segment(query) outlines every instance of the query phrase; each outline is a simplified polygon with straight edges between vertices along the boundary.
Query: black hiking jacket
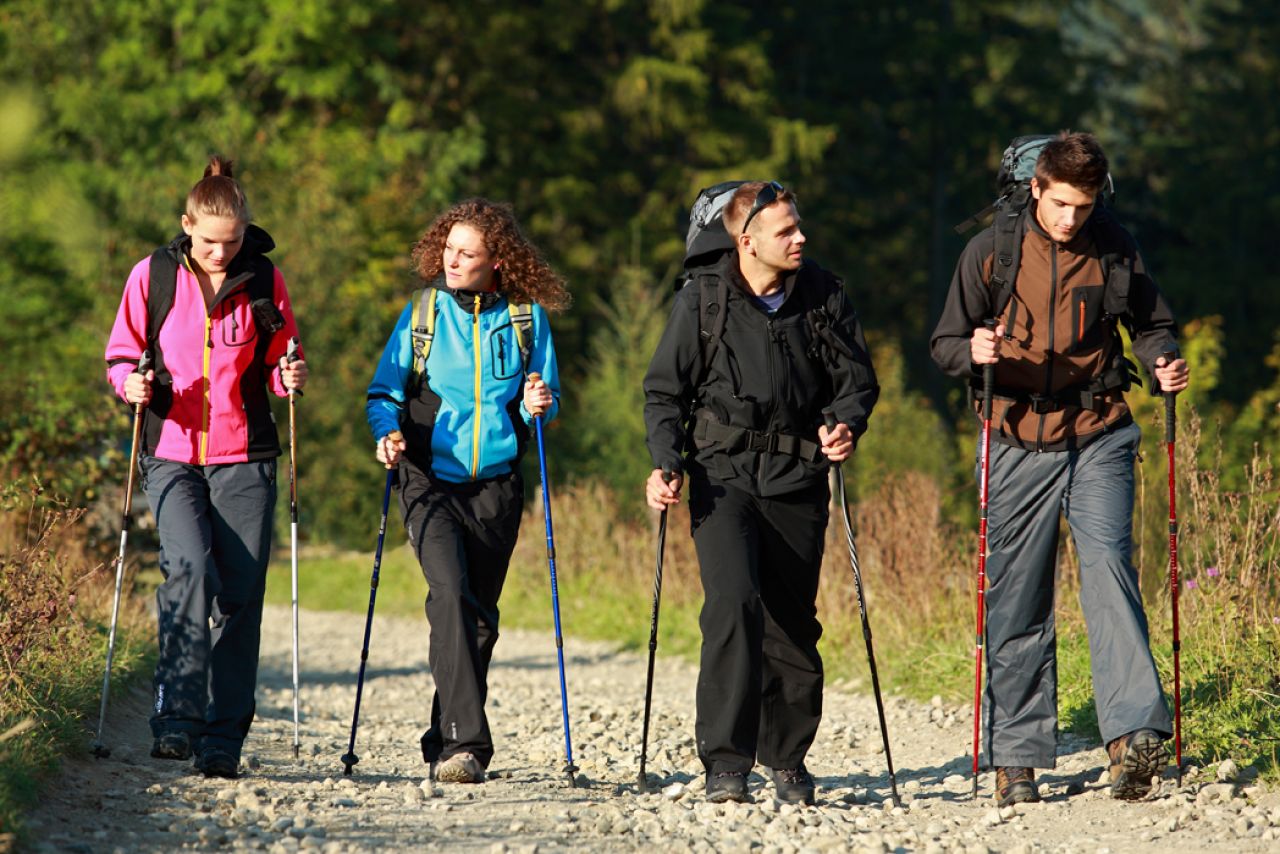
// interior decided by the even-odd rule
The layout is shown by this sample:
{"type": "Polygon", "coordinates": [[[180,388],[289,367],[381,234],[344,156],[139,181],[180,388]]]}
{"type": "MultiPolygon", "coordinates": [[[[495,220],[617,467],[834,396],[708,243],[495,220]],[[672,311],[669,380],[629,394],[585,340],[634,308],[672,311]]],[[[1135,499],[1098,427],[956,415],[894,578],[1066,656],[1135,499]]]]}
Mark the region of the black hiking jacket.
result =
{"type": "Polygon", "coordinates": [[[833,406],[838,420],[851,428],[855,441],[865,432],[879,389],[858,317],[844,291],[841,280],[810,261],[784,280],[785,299],[772,317],[754,300],[738,270],[737,254],[732,251],[677,293],[673,310],[644,380],[647,445],[655,467],[701,474],[761,497],[777,496],[808,487],[825,478],[830,465],[816,450],[823,408],[833,406]],[[708,367],[703,365],[699,317],[701,288],[716,288],[717,278],[728,282],[724,333],[708,367]],[[698,437],[697,421],[709,421],[741,434],[730,438],[698,437]],[[795,449],[800,439],[807,454],[770,450],[770,433],[795,449]],[[815,332],[815,321],[826,324],[837,345],[815,332]]]}

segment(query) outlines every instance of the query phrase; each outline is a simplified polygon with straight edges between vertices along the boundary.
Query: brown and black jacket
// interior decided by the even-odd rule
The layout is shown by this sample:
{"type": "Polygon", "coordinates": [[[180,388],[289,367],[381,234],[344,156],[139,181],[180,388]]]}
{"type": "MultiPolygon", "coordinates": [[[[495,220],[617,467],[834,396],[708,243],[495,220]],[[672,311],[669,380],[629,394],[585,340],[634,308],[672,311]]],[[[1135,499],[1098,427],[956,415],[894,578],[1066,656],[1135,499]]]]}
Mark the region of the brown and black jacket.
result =
{"type": "MultiPolygon", "coordinates": [[[[1129,367],[1117,326],[1123,323],[1130,335],[1135,356],[1151,372],[1159,355],[1177,351],[1175,321],[1168,306],[1147,270],[1134,240],[1104,209],[1098,208],[1073,239],[1065,244],[1054,243],[1037,223],[1033,199],[1019,221],[1021,257],[1012,295],[996,320],[1007,327],[995,371],[992,421],[995,441],[1032,451],[1055,451],[1081,448],[1094,438],[1132,421],[1123,393],[1128,386],[1129,367]]],[[[975,388],[981,389],[981,369],[970,361],[969,340],[995,310],[991,280],[995,240],[993,228],[988,228],[970,240],[958,262],[943,311],[930,342],[933,360],[948,374],[968,378],[975,388]]]]}

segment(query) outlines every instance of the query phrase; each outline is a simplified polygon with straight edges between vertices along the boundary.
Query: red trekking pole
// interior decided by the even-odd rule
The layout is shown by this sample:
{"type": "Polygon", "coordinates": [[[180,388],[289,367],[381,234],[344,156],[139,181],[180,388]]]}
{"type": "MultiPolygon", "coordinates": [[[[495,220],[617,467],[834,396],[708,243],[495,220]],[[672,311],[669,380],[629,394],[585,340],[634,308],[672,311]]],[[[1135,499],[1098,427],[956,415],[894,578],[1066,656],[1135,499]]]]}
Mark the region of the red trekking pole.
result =
{"type": "MultiPolygon", "coordinates": [[[[994,376],[994,364],[984,364],[983,370],[982,432],[981,439],[979,549],[978,555],[976,595],[975,668],[973,749],[973,798],[977,798],[978,788],[983,654],[985,634],[985,600],[988,512],[988,484],[990,433],[994,376]]],[[[995,320],[986,320],[985,327],[994,330],[995,320]]]]}
{"type": "MultiPolygon", "coordinates": [[[[1182,786],[1182,750],[1181,727],[1180,677],[1179,577],[1177,557],[1177,542],[1178,526],[1176,508],[1175,463],[1176,416],[1176,392],[1165,391],[1164,395],[1169,494],[1169,574],[1171,595],[1174,675],[1175,753],[1178,787],[1182,786]]],[[[1178,357],[1175,353],[1165,353],[1166,365],[1178,357]]]]}

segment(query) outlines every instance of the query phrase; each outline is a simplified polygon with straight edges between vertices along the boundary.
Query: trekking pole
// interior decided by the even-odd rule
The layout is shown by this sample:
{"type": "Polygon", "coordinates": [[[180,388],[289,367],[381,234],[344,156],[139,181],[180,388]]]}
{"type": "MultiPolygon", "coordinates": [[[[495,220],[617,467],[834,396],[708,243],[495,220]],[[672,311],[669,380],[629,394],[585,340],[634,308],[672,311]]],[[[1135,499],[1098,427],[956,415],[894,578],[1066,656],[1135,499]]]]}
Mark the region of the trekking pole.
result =
{"type": "Polygon", "coordinates": [[[362,692],[368,656],[372,622],[374,611],[384,539],[386,530],[390,498],[396,472],[394,468],[387,471],[378,537],[371,579],[370,593],[357,684],[356,696],[348,752],[341,757],[345,775],[350,776],[354,765],[359,762],[359,758],[354,751],[362,692]]]}
{"type": "MultiPolygon", "coordinates": [[[[130,456],[121,526],[121,536],[116,565],[114,594],[100,707],[100,713],[95,738],[91,746],[91,752],[98,758],[107,758],[111,751],[103,745],[102,738],[114,651],[114,645],[122,587],[129,520],[131,514],[132,498],[144,404],[138,403],[133,406],[134,414],[130,456]]],[[[136,372],[145,376],[152,366],[152,353],[148,350],[141,354],[136,372]]]]}
{"type": "MultiPolygon", "coordinates": [[[[874,654],[872,636],[854,539],[843,474],[840,463],[833,463],[836,473],[848,548],[861,621],[862,630],[868,655],[869,667],[885,753],[893,804],[898,807],[901,803],[897,788],[883,703],[874,654]]],[[[837,427],[837,421],[834,409],[828,408],[823,410],[824,421],[829,433],[837,427]]]]}
{"type": "MultiPolygon", "coordinates": [[[[657,543],[657,551],[653,593],[653,603],[649,644],[649,653],[642,733],[642,744],[638,779],[640,791],[649,792],[646,771],[647,740],[649,731],[651,702],[658,635],[659,609],[662,582],[663,564],[667,518],[667,509],[665,505],[660,516],[657,543]]],[[[668,484],[675,476],[669,464],[662,467],[662,480],[668,484]]]]}
{"type": "MultiPolygon", "coordinates": [[[[291,557],[292,629],[293,720],[294,727],[293,750],[295,761],[299,756],[300,747],[299,728],[299,644],[298,543],[298,513],[296,471],[296,442],[295,397],[302,392],[295,389],[288,389],[289,409],[290,473],[291,557]]],[[[299,340],[295,335],[288,343],[286,359],[290,365],[298,360],[299,340]]]]}
{"type": "MultiPolygon", "coordinates": [[[[988,518],[988,489],[990,430],[992,414],[992,399],[994,380],[994,364],[983,364],[983,388],[981,450],[979,544],[977,575],[975,649],[974,727],[973,734],[973,798],[977,798],[978,789],[983,655],[985,635],[985,596],[988,518]]],[[[989,331],[995,328],[995,320],[988,320],[983,323],[989,331]]]]}
{"type": "MultiPolygon", "coordinates": [[[[1166,439],[1168,459],[1169,507],[1169,570],[1172,616],[1172,644],[1174,668],[1175,755],[1178,787],[1182,786],[1182,752],[1180,683],[1179,573],[1177,555],[1178,522],[1176,508],[1175,462],[1176,418],[1176,392],[1164,392],[1166,439]]],[[[1177,358],[1177,353],[1171,352],[1164,354],[1167,364],[1177,358]]]]}
{"type": "MultiPolygon", "coordinates": [[[[558,664],[566,758],[565,770],[571,786],[576,788],[576,773],[579,769],[573,763],[563,651],[556,569],[551,507],[549,493],[542,418],[541,413],[535,413],[534,418],[539,459],[552,603],[558,664]]],[[[539,373],[529,373],[528,378],[531,383],[539,381],[539,373]]]]}

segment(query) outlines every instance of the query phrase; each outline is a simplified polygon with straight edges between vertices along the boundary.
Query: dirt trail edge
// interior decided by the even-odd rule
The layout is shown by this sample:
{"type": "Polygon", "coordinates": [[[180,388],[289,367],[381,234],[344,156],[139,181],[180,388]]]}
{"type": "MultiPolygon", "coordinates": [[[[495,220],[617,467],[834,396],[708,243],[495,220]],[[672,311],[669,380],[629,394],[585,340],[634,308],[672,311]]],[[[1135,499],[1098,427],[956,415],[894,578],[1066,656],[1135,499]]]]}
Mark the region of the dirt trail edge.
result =
{"type": "Polygon", "coordinates": [[[659,850],[797,852],[823,851],[1036,852],[1276,851],[1280,835],[1280,794],[1246,782],[1221,782],[1191,773],[1178,791],[1171,776],[1147,802],[1122,803],[1111,800],[1103,783],[1106,759],[1100,746],[1064,737],[1057,769],[1039,776],[1044,803],[997,810],[991,796],[992,774],[984,775],[979,801],[969,799],[970,710],[889,698],[887,713],[903,807],[890,804],[874,701],[860,694],[828,690],[823,723],[808,764],[819,784],[817,807],[779,805],[759,773],[750,777],[754,804],[706,804],[693,743],[694,668],[663,658],[656,680],[648,767],[662,791],[644,796],[636,790],[637,760],[645,679],[645,656],[565,637],[574,757],[581,769],[577,789],[567,786],[553,639],[549,634],[504,632],[493,663],[489,705],[497,752],[485,785],[430,784],[419,746],[430,703],[426,620],[375,619],[353,776],[343,776],[363,627],[360,614],[302,613],[302,759],[293,760],[290,614],[277,607],[266,612],[257,714],[237,781],[205,780],[186,763],[150,759],[146,692],[112,705],[103,740],[113,751],[107,760],[72,759],[30,820],[35,851],[314,850],[337,852],[378,850],[520,852],[659,850]]]}

